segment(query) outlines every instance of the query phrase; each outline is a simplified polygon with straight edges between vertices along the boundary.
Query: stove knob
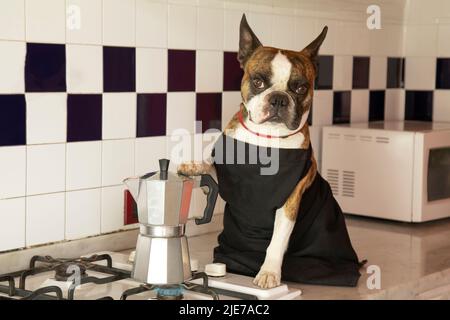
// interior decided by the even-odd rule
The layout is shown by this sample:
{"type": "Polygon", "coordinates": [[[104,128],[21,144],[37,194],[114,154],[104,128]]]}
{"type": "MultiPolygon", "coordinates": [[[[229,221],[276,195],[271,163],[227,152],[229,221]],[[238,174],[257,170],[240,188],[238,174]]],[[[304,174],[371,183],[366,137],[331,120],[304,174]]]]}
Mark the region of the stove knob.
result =
{"type": "Polygon", "coordinates": [[[217,277],[222,277],[226,275],[226,265],[222,263],[214,263],[210,264],[207,264],[205,267],[205,272],[208,276],[217,277]]]}

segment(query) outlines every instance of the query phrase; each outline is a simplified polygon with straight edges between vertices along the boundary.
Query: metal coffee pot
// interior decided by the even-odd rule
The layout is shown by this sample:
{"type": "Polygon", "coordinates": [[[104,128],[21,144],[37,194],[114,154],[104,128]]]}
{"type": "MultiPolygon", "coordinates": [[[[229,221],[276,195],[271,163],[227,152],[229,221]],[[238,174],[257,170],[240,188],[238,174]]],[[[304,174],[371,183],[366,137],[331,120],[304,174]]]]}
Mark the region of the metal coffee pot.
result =
{"type": "Polygon", "coordinates": [[[185,224],[187,223],[192,192],[195,187],[208,187],[207,204],[202,218],[195,220],[196,224],[205,224],[211,221],[218,194],[218,186],[212,177],[208,175],[192,178],[168,172],[169,160],[159,159],[160,171],[146,174],[140,177],[125,178],[124,182],[137,204],[140,231],[137,242],[135,259],[131,276],[138,281],[150,284],[161,285],[180,284],[190,279],[192,275],[191,271],[188,245],[185,233],[185,224]]]}

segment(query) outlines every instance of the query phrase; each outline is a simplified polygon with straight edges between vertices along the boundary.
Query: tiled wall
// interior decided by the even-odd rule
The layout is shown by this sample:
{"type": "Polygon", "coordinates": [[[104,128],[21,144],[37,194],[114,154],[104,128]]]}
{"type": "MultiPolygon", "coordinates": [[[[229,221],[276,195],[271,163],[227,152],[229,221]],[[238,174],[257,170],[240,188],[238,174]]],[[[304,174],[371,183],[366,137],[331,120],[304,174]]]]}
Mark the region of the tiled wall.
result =
{"type": "Polygon", "coordinates": [[[450,1],[442,0],[432,0],[428,1],[410,0],[407,5],[405,19],[405,45],[406,67],[405,75],[406,105],[405,115],[406,119],[415,118],[428,121],[450,121],[450,13],[450,1]]]}
{"type": "MultiPolygon", "coordinates": [[[[411,108],[404,108],[405,101],[429,101],[427,93],[415,93],[419,100],[411,100],[409,90],[430,89],[435,80],[427,75],[428,65],[435,69],[437,54],[416,56],[406,50],[406,73],[404,66],[404,17],[406,1],[378,1],[382,9],[383,29],[370,31],[366,27],[366,9],[371,1],[287,0],[231,1],[211,0],[1,0],[0,8],[0,251],[106,233],[123,228],[123,178],[157,169],[157,159],[169,155],[174,129],[185,128],[190,135],[200,134],[208,128],[222,128],[240,104],[239,82],[242,74],[236,61],[239,22],[243,12],[247,13],[248,21],[264,44],[300,50],[319,34],[324,25],[329,25],[329,34],[321,50],[320,69],[312,114],[313,142],[320,161],[320,127],[332,123],[404,118],[411,108]],[[415,72],[427,77],[419,80],[425,87],[417,87],[415,72]],[[202,128],[195,127],[195,120],[202,121],[202,128]],[[414,58],[424,62],[415,67],[414,58]]],[[[433,117],[445,118],[435,105],[433,117]]],[[[194,200],[193,211],[200,210],[201,201],[194,200]]],[[[413,112],[412,118],[423,118],[421,112],[413,112]]],[[[444,77],[443,86],[449,86],[444,77]]]]}

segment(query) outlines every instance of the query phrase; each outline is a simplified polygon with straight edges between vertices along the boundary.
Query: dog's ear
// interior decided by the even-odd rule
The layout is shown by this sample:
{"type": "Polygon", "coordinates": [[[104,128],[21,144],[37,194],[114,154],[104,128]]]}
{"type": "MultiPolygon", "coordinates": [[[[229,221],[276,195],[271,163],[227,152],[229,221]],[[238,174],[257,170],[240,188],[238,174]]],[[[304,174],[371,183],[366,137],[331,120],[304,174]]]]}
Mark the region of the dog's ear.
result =
{"type": "Polygon", "coordinates": [[[316,62],[318,53],[321,46],[327,34],[328,28],[329,27],[325,26],[322,31],[320,35],[306,47],[301,51],[301,52],[307,56],[314,62],[316,62]]]}
{"type": "Polygon", "coordinates": [[[240,24],[240,36],[239,45],[238,60],[242,69],[245,65],[247,61],[258,47],[263,46],[259,40],[251,29],[246,19],[245,13],[243,15],[240,24]]]}

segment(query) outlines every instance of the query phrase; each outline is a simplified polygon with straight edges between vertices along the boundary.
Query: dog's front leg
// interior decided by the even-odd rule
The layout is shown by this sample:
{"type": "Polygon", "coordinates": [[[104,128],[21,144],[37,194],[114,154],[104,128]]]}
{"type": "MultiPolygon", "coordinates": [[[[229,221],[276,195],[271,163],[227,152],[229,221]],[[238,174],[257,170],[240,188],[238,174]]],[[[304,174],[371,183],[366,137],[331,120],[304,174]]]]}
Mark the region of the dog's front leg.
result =
{"type": "Polygon", "coordinates": [[[274,229],[271,241],[266,251],[266,256],[263,264],[253,282],[261,288],[272,288],[280,285],[281,279],[281,269],[284,255],[288,247],[290,236],[294,227],[302,196],[305,190],[310,186],[314,179],[317,171],[317,165],[314,157],[312,157],[312,164],[307,174],[297,185],[282,208],[278,209],[275,216],[274,229]]]}
{"type": "MultiPolygon", "coordinates": [[[[178,166],[177,171],[180,174],[187,176],[197,176],[205,174],[210,174],[217,183],[217,174],[214,166],[212,162],[212,159],[208,159],[208,160],[200,162],[196,162],[192,161],[183,163],[178,166]]],[[[208,187],[201,187],[206,195],[209,191],[208,187]]]]}

